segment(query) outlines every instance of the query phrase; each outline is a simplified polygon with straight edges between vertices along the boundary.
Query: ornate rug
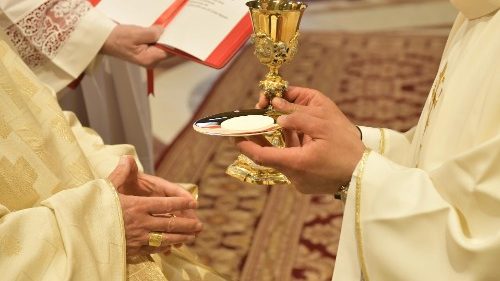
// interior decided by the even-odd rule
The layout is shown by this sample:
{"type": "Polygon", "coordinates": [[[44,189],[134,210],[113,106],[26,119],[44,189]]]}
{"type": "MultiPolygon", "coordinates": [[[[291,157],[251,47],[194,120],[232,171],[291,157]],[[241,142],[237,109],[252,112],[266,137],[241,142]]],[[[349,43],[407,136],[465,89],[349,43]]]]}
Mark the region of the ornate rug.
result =
{"type": "MultiPolygon", "coordinates": [[[[199,215],[206,227],[192,247],[204,262],[233,280],[250,281],[330,281],[335,260],[342,217],[342,205],[330,196],[308,196],[299,194],[290,186],[254,186],[242,183],[225,175],[224,170],[237,156],[238,152],[228,139],[201,135],[193,131],[189,124],[169,148],[156,173],[172,181],[197,183],[200,187],[200,204],[199,215]]],[[[399,130],[406,130],[415,124],[434,78],[445,41],[445,37],[434,35],[403,33],[310,33],[302,35],[299,53],[293,62],[283,68],[283,75],[291,84],[316,88],[335,100],[348,116],[357,124],[388,127],[399,130]]],[[[194,119],[220,112],[243,108],[252,108],[256,102],[259,91],[257,85],[267,70],[254,57],[252,48],[243,51],[215,86],[196,114],[194,119]]]]}

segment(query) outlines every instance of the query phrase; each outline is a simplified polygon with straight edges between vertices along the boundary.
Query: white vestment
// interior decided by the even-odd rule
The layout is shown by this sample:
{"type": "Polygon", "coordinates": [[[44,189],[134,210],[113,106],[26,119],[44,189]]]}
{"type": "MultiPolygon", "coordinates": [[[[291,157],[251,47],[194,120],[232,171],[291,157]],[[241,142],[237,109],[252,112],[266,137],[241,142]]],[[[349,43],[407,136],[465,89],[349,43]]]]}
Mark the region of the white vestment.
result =
{"type": "Polygon", "coordinates": [[[81,126],[74,114],[62,111],[52,90],[38,79],[6,43],[5,35],[0,30],[0,280],[47,280],[96,281],[100,280],[161,281],[225,281],[223,277],[201,263],[184,248],[173,247],[171,255],[142,256],[126,261],[126,236],[121,205],[116,190],[107,178],[122,155],[136,155],[131,145],[105,145],[100,137],[92,130],[81,126]]]}
{"type": "Polygon", "coordinates": [[[500,280],[500,269],[498,262],[500,255],[500,21],[500,0],[453,0],[452,2],[460,11],[452,30],[445,49],[439,71],[417,126],[405,134],[386,129],[362,128],[365,145],[373,150],[357,166],[350,184],[333,280],[344,281],[438,280],[482,280],[487,281],[500,280]]]}
{"type": "Polygon", "coordinates": [[[106,143],[116,144],[121,143],[129,143],[135,146],[146,171],[150,173],[154,172],[153,161],[153,141],[149,107],[145,83],[141,80],[140,67],[115,59],[106,58],[100,63],[93,63],[99,51],[116,24],[90,5],[87,0],[1,0],[0,5],[0,26],[7,34],[12,46],[19,54],[23,60],[42,81],[58,92],[77,79],[91,64],[93,71],[83,80],[82,87],[74,91],[64,91],[66,95],[60,95],[63,104],[66,108],[76,112],[94,128],[103,138],[106,143]]]}

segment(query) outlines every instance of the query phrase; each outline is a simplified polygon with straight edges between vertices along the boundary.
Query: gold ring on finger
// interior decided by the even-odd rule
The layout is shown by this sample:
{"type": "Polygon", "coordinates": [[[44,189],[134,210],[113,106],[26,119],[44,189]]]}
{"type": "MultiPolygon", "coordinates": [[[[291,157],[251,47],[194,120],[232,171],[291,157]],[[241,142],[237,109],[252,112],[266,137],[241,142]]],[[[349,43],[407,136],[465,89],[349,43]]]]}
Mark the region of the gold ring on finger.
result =
{"type": "Polygon", "coordinates": [[[163,239],[163,233],[159,232],[150,232],[148,236],[148,245],[152,247],[160,247],[162,243],[163,239]]]}

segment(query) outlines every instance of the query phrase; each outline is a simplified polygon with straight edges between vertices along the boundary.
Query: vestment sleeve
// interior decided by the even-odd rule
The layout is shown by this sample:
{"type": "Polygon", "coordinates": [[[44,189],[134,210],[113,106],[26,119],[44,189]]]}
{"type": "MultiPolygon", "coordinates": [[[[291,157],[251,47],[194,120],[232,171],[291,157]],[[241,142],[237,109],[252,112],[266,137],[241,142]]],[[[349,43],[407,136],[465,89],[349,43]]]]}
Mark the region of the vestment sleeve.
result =
{"type": "Polygon", "coordinates": [[[496,266],[500,250],[500,157],[500,134],[497,135],[445,161],[440,165],[428,171],[402,166],[373,151],[368,153],[358,165],[352,179],[346,206],[355,210],[355,231],[358,258],[365,280],[496,280],[500,274],[500,268],[496,266]],[[471,279],[462,279],[467,275],[471,279]]]}
{"type": "Polygon", "coordinates": [[[121,156],[128,155],[133,156],[136,160],[139,170],[143,170],[142,166],[138,158],[134,147],[128,144],[110,145],[104,144],[103,140],[96,132],[89,128],[82,126],[73,112],[64,112],[66,118],[72,131],[88,160],[99,178],[107,178],[111,172],[115,169],[121,156]]]}
{"type": "Polygon", "coordinates": [[[85,0],[6,0],[0,2],[0,24],[5,31],[12,45],[24,61],[44,83],[48,84],[57,92],[79,77],[94,59],[116,24],[111,20],[94,8],[85,0]]]}
{"type": "Polygon", "coordinates": [[[8,210],[6,199],[2,195],[9,192],[9,186],[0,185],[0,271],[2,275],[1,280],[124,280],[125,272],[125,242],[119,200],[113,187],[104,180],[95,180],[78,187],[62,191],[42,201],[40,205],[18,210],[8,210]]]}
{"type": "Polygon", "coordinates": [[[401,163],[406,155],[404,152],[409,150],[415,131],[415,127],[404,133],[399,132],[394,130],[383,128],[375,128],[369,127],[359,126],[362,132],[363,138],[363,142],[366,147],[398,163],[401,163]]]}

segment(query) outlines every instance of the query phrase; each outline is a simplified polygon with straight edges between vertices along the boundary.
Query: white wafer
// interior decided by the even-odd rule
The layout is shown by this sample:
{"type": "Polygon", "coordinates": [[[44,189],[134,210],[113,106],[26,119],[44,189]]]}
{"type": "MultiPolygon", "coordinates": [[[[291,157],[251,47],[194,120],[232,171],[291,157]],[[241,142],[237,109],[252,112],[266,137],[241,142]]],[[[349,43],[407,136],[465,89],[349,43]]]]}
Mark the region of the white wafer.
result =
{"type": "Polygon", "coordinates": [[[245,116],[240,116],[229,119],[221,123],[221,128],[228,130],[239,131],[256,131],[261,129],[265,129],[274,124],[274,119],[268,116],[260,115],[249,115],[245,116]]]}

